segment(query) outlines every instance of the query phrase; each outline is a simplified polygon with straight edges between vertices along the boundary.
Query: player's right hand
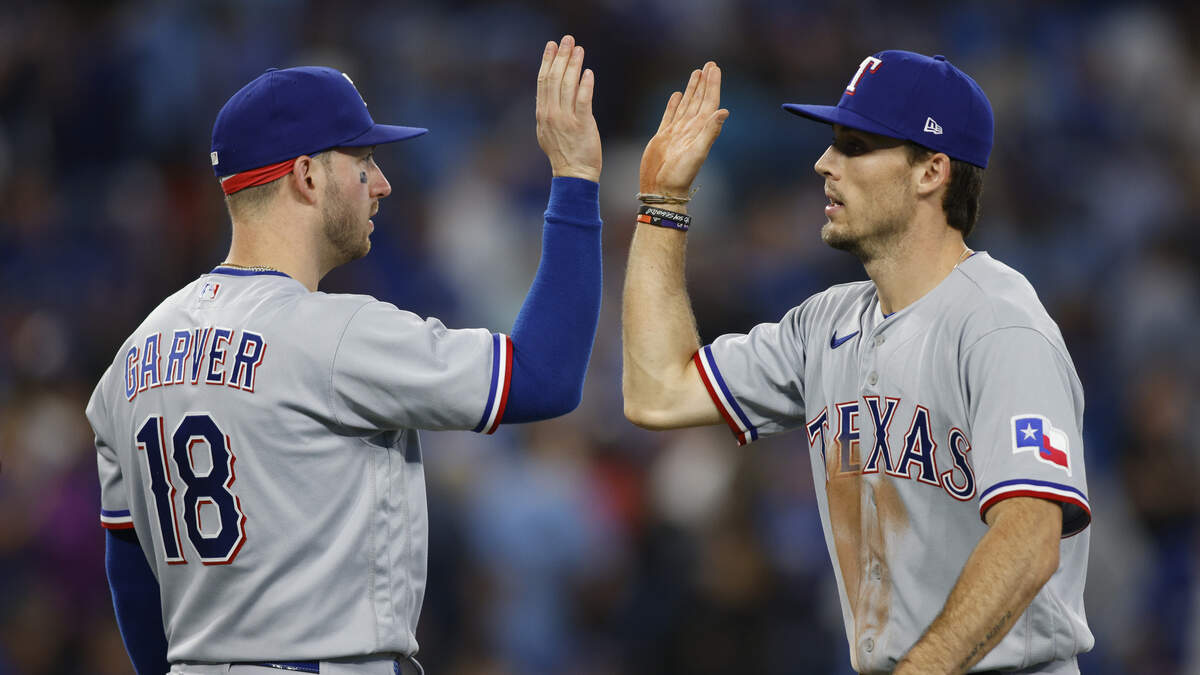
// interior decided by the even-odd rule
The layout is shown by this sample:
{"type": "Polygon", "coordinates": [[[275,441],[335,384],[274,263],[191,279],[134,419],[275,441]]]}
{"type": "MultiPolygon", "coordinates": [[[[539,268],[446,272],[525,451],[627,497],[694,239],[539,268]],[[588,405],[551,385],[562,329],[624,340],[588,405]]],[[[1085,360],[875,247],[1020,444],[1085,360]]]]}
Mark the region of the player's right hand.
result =
{"type": "Polygon", "coordinates": [[[574,44],[574,37],[566,34],[559,44],[549,41],[545,47],[537,81],[537,95],[536,114],[538,143],[550,160],[553,176],[576,177],[598,182],[602,164],[600,136],[592,112],[592,98],[594,86],[594,73],[588,68],[581,71],[584,55],[583,48],[574,44]]]}
{"type": "Polygon", "coordinates": [[[643,193],[677,196],[688,196],[692,183],[729,115],[729,110],[719,108],[720,98],[721,71],[715,62],[708,61],[702,70],[694,70],[684,92],[674,92],[668,102],[658,131],[645,148],[640,166],[639,190],[643,193]]]}

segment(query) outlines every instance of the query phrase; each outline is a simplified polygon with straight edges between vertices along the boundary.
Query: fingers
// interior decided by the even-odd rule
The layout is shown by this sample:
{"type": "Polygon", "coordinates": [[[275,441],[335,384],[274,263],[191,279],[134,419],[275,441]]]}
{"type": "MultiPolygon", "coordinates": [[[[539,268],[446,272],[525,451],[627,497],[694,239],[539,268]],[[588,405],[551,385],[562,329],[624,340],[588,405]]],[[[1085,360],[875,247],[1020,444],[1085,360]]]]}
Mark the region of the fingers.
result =
{"type": "Polygon", "coordinates": [[[565,108],[573,110],[576,100],[576,96],[580,80],[580,74],[584,58],[584,49],[577,45],[571,49],[560,87],[560,100],[565,108]]]}
{"type": "Polygon", "coordinates": [[[549,41],[545,46],[543,53],[542,60],[537,77],[536,103],[537,111],[537,119],[543,119],[548,103],[547,98],[549,82],[549,70],[558,50],[558,46],[554,41],[549,41]]]}
{"type": "Polygon", "coordinates": [[[549,69],[548,76],[547,100],[555,108],[561,108],[563,102],[562,97],[563,79],[568,63],[572,56],[574,49],[574,38],[570,35],[565,35],[561,41],[549,69]]]}
{"type": "Polygon", "coordinates": [[[729,111],[726,109],[719,109],[712,113],[706,122],[704,129],[704,140],[707,146],[711,148],[716,139],[719,135],[725,121],[729,116],[729,111]]]}
{"type": "Polygon", "coordinates": [[[681,95],[677,92],[672,95],[659,127],[660,131],[677,119],[705,118],[720,106],[720,97],[721,71],[715,62],[709,61],[700,69],[692,72],[685,90],[681,95]]]}
{"type": "Polygon", "coordinates": [[[675,91],[671,96],[667,104],[664,114],[660,123],[659,133],[674,120],[682,98],[682,92],[675,91]]]}
{"type": "Polygon", "coordinates": [[[680,115],[686,116],[691,106],[691,103],[695,96],[696,91],[699,86],[702,74],[700,70],[694,70],[691,75],[680,102],[678,109],[680,115]]]}
{"type": "Polygon", "coordinates": [[[709,61],[705,66],[706,81],[707,85],[705,89],[703,102],[701,106],[701,111],[715,110],[719,108],[720,104],[721,71],[715,62],[709,61]]]}
{"type": "Polygon", "coordinates": [[[576,95],[575,100],[575,111],[577,115],[584,116],[582,115],[590,116],[592,113],[592,102],[594,87],[594,75],[592,69],[585,69],[582,75],[576,95]]]}
{"type": "Polygon", "coordinates": [[[548,79],[549,68],[557,52],[558,45],[553,41],[548,41],[544,48],[542,59],[537,78],[539,96],[541,93],[548,79]]]}
{"type": "Polygon", "coordinates": [[[685,115],[689,117],[695,117],[700,114],[703,101],[708,84],[708,69],[706,65],[702,70],[698,71],[700,74],[697,85],[696,90],[685,111],[685,115]]]}

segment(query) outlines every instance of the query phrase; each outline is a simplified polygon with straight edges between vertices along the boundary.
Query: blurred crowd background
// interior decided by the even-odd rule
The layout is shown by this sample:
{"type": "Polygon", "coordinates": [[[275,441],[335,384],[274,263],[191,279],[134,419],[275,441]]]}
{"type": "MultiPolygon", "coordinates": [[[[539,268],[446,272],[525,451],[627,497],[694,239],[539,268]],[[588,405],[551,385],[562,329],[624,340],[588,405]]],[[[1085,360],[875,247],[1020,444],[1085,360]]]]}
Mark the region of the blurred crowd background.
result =
{"type": "Polygon", "coordinates": [[[572,32],[596,75],[595,111],[604,141],[605,301],[582,406],[558,421],[507,427],[487,438],[467,433],[425,433],[431,523],[430,582],[420,626],[421,657],[431,675],[730,673],[818,674],[851,672],[831,566],[821,534],[804,435],[785,435],[739,449],[724,427],[653,434],[633,427],[621,416],[619,314],[623,269],[634,216],[637,162],[670,93],[708,58],[724,67],[724,103],[733,113],[697,183],[688,277],[702,338],[747,331],[831,284],[865,277],[856,260],[819,243],[824,196],[811,166],[829,141],[830,129],[781,112],[782,102],[833,103],[864,56],[889,47],[943,54],[978,80],[996,108],[996,145],[986,174],[982,220],[969,242],[1029,276],[1063,332],[1086,391],[1085,440],[1093,524],[1086,608],[1098,645],[1080,660],[1085,674],[1200,674],[1200,440],[1186,425],[1200,417],[1200,241],[1200,6],[1195,3],[983,1],[887,3],[786,0],[579,0],[563,3],[369,0],[347,3],[275,0],[5,1],[0,14],[0,674],[129,673],[105,585],[94,450],[83,409],[92,388],[125,337],[162,298],[224,259],[229,223],[208,159],[211,125],[219,107],[234,91],[268,67],[328,64],[350,73],[378,121],[430,127],[429,136],[381,149],[377,156],[394,189],[377,216],[372,254],[329,275],[322,290],[364,292],[455,326],[508,331],[535,269],[550,171],[534,137],[534,80],[544,43],[572,32]]]}

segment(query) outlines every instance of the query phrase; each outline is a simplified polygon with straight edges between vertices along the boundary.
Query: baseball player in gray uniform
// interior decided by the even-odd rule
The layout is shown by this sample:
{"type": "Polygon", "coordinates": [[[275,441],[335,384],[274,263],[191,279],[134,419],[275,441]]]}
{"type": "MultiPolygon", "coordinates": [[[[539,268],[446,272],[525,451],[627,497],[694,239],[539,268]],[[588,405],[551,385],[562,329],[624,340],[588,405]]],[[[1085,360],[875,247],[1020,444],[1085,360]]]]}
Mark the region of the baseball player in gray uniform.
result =
{"type": "Polygon", "coordinates": [[[109,532],[106,565],[122,636],[138,673],[292,672],[346,674],[418,672],[416,630],[426,579],[428,524],[419,429],[459,429],[491,434],[500,425],[562,415],[578,405],[600,305],[599,137],[591,110],[594,75],[582,69],[583,51],[569,36],[546,45],[538,78],[537,132],[554,174],[543,234],[542,262],[510,336],[481,329],[451,329],[367,296],[320,293],[316,285],[330,269],[368,253],[373,216],[391,188],[374,158],[374,147],[424,134],[426,129],[375,124],[350,77],[333,69],[312,66],[269,71],[238,91],[222,108],[214,125],[211,161],[229,202],[233,236],[228,259],[166,299],[129,337],[98,384],[86,410],[97,439],[102,524],[109,532]]]}
{"type": "Polygon", "coordinates": [[[933,673],[985,672],[1078,673],[1076,655],[1093,647],[1082,601],[1088,551],[1090,514],[1081,433],[1084,396],[1061,334],[1023,275],[963,243],[977,218],[980,189],[993,138],[992,108],[977,83],[942,57],[886,50],[864,59],[835,106],[785,105],[786,110],[832,125],[833,142],[815,164],[828,196],[822,240],[861,259],[871,280],[836,286],[809,298],[775,322],[701,346],[685,290],[684,259],[688,190],[729,112],[719,108],[720,71],[713,62],[694,72],[684,92],[674,94],[641,163],[642,207],[629,258],[623,307],[625,412],[633,422],[653,430],[726,422],[741,445],[784,431],[800,431],[795,443],[809,452],[825,538],[836,576],[852,665],[858,672],[933,673]]]}

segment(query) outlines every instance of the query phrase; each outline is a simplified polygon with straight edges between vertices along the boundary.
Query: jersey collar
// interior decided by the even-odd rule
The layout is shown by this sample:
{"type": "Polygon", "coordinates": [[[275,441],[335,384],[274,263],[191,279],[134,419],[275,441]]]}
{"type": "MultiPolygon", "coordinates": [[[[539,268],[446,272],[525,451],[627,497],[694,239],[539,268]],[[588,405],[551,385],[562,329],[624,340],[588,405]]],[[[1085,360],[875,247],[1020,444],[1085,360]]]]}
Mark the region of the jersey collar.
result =
{"type": "Polygon", "coordinates": [[[278,270],[258,269],[246,269],[219,265],[210,272],[212,274],[221,274],[235,276],[258,276],[262,275],[273,276],[278,276],[286,278],[292,278],[287,274],[278,270]]]}

